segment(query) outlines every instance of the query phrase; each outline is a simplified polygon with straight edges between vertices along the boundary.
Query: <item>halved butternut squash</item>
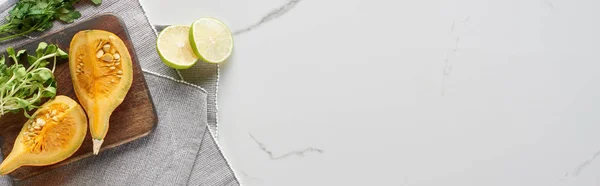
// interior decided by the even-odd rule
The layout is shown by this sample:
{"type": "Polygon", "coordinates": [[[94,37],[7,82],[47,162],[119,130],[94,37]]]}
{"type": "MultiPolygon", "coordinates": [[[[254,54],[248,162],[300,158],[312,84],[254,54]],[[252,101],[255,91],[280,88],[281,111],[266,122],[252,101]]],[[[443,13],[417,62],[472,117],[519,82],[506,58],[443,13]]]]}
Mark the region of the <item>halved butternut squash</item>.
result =
{"type": "Polygon", "coordinates": [[[11,152],[0,165],[0,174],[7,174],[22,166],[42,166],[54,164],[66,159],[76,152],[82,144],[87,132],[87,119],[84,111],[79,104],[70,98],[65,96],[58,96],[46,103],[32,115],[32,118],[25,123],[15,142],[11,152]]]}
{"type": "Polygon", "coordinates": [[[110,32],[99,30],[85,30],[77,33],[71,40],[69,54],[69,63],[70,71],[75,92],[89,119],[90,131],[93,141],[93,153],[97,155],[109,128],[109,120],[112,113],[123,101],[131,86],[133,77],[132,66],[132,61],[127,48],[122,40],[116,35],[110,32]]]}

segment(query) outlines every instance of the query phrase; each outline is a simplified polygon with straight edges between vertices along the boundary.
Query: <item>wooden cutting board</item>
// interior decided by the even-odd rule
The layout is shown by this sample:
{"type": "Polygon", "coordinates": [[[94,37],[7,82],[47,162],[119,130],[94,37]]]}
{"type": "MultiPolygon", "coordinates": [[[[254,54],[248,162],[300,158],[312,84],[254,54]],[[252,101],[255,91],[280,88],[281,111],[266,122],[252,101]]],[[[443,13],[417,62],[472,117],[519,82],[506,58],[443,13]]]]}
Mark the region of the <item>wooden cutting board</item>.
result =
{"type": "MultiPolygon", "coordinates": [[[[69,51],[69,47],[72,37],[79,31],[92,29],[105,30],[114,33],[122,39],[127,47],[132,58],[133,64],[133,81],[130,89],[124,101],[113,113],[110,119],[110,126],[104,142],[101,151],[118,146],[145,136],[152,132],[158,121],[156,112],[145,80],[128,33],[121,19],[114,15],[110,14],[105,14],[90,19],[86,21],[77,21],[73,26],[38,39],[32,42],[19,47],[15,47],[16,50],[25,49],[29,52],[34,52],[39,42],[44,42],[56,44],[65,51],[69,51]]],[[[88,129],[87,135],[81,147],[69,158],[63,161],[53,165],[37,167],[31,166],[22,167],[9,174],[16,180],[22,180],[81,159],[92,155],[92,140],[88,129]]],[[[11,151],[16,138],[26,120],[22,112],[15,114],[7,114],[1,117],[0,122],[1,150],[5,158],[11,151]]],[[[69,71],[68,59],[58,61],[55,73],[57,84],[57,94],[68,96],[77,101],[78,100],[74,92],[71,77],[69,71]]]]}

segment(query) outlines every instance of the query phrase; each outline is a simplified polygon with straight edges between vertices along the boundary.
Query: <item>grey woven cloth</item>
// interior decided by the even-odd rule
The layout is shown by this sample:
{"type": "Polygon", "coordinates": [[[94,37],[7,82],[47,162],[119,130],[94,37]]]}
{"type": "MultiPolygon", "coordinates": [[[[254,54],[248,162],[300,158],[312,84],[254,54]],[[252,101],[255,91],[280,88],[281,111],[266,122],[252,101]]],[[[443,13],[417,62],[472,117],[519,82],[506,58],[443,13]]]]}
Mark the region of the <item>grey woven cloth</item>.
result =
{"type": "MultiPolygon", "coordinates": [[[[218,75],[218,66],[200,63],[190,69],[180,73],[186,81],[181,81],[178,72],[165,66],[157,56],[155,47],[156,33],[149,22],[139,2],[132,0],[104,0],[102,5],[94,6],[87,1],[80,2],[76,7],[84,16],[76,21],[81,21],[100,14],[109,12],[119,15],[125,23],[135,48],[136,54],[142,67],[153,100],[158,114],[159,122],[155,131],[148,136],[118,147],[103,152],[99,155],[87,158],[53,170],[23,181],[14,181],[8,176],[0,177],[0,185],[188,185],[239,185],[238,181],[215,141],[217,120],[216,99],[218,75]]],[[[68,25],[56,22],[52,30],[25,38],[18,39],[8,42],[0,43],[0,51],[10,46],[18,46],[31,41],[38,37],[61,29],[68,25]]],[[[0,17],[4,17],[16,0],[10,0],[0,6],[0,17]]]]}

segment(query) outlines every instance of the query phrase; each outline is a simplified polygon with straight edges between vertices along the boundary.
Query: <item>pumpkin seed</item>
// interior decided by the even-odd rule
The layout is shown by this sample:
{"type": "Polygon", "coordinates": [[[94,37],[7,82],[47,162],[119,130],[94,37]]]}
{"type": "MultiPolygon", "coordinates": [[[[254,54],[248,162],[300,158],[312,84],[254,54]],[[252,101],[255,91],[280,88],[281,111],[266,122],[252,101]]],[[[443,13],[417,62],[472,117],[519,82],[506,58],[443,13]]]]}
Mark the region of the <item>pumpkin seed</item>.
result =
{"type": "Polygon", "coordinates": [[[35,123],[39,124],[38,125],[42,123],[46,123],[45,122],[43,119],[39,118],[37,118],[35,123]]]}
{"type": "Polygon", "coordinates": [[[97,58],[101,58],[104,54],[104,51],[100,50],[98,50],[96,56],[97,58]]]}
{"type": "Polygon", "coordinates": [[[102,56],[102,60],[106,62],[112,62],[113,58],[113,56],[111,54],[107,53],[102,56]]]}
{"type": "Polygon", "coordinates": [[[105,44],[103,47],[103,51],[106,53],[108,53],[109,52],[111,47],[110,46],[109,44],[105,44]]]}
{"type": "Polygon", "coordinates": [[[104,42],[102,41],[104,40],[100,39],[97,47],[96,48],[96,49],[100,49],[100,48],[104,42]]]}
{"type": "Polygon", "coordinates": [[[120,55],[117,53],[114,54],[114,59],[118,60],[119,58],[120,60],[120,55]]]}

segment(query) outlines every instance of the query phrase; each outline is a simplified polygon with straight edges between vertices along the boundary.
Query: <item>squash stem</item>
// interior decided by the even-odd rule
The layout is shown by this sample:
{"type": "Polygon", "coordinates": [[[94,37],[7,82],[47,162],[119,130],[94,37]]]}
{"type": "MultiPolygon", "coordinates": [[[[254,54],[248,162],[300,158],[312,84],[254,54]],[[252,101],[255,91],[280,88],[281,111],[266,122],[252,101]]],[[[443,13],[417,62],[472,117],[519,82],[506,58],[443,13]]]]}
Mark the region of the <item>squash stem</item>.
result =
{"type": "Polygon", "coordinates": [[[93,141],[93,153],[94,155],[98,155],[100,149],[104,140],[102,139],[95,139],[91,140],[93,141]]]}

